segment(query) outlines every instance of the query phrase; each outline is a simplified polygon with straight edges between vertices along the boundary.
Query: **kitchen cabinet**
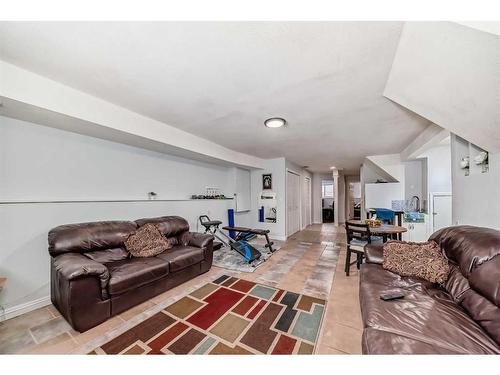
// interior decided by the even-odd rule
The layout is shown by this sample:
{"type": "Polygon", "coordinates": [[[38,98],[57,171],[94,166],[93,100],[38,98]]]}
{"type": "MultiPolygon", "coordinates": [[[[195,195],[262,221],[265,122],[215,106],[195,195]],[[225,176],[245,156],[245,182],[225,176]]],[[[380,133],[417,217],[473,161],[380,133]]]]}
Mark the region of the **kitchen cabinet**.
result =
{"type": "Polygon", "coordinates": [[[407,232],[403,233],[402,239],[405,241],[414,242],[426,242],[430,235],[429,220],[429,216],[426,214],[423,215],[423,222],[409,222],[403,219],[403,227],[407,228],[407,232]]]}

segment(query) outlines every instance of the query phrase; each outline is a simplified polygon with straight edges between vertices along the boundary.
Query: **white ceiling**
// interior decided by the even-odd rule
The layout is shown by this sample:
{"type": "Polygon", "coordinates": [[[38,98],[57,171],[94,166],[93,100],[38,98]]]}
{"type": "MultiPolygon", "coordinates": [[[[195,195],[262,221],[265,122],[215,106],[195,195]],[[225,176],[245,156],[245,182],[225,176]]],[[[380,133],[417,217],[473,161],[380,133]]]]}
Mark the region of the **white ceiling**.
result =
{"type": "Polygon", "coordinates": [[[204,23],[187,22],[109,23],[21,23],[0,22],[0,55],[1,59],[142,114],[216,142],[226,147],[263,158],[284,157],[300,165],[308,165],[312,171],[328,171],[331,165],[355,172],[366,155],[395,153],[400,151],[427,126],[428,122],[382,96],[403,26],[400,22],[260,22],[204,23]],[[280,129],[266,129],[262,122],[273,115],[287,118],[288,127],[280,129]]]}

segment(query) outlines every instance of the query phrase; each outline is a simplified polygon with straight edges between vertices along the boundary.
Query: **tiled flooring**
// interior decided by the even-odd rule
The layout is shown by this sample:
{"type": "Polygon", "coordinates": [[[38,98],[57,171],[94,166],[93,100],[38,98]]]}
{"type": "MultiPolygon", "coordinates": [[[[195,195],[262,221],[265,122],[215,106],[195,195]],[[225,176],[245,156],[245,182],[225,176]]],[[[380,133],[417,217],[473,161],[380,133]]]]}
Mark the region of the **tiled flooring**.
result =
{"type": "Polygon", "coordinates": [[[345,262],[345,234],[342,228],[328,224],[311,226],[291,237],[279,251],[253,273],[234,272],[215,267],[208,272],[123,313],[84,333],[78,333],[70,327],[53,306],[45,307],[4,322],[0,323],[0,353],[85,353],[149,317],[195,289],[223,274],[227,274],[292,291],[316,296],[328,299],[327,308],[316,352],[320,354],[361,354],[362,326],[358,295],[358,274],[356,268],[352,266],[350,276],[346,277],[343,269],[345,262]],[[339,255],[336,271],[332,265],[337,259],[339,255]]]}

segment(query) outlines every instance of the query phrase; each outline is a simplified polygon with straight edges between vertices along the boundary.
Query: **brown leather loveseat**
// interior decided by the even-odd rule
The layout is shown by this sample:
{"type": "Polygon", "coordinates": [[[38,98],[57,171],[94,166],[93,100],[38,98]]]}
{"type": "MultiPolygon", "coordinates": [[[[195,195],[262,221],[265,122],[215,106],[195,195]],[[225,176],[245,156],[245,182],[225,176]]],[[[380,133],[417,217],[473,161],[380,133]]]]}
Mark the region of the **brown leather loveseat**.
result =
{"type": "Polygon", "coordinates": [[[212,264],[213,236],[189,232],[189,223],[184,219],[175,215],[156,218],[142,219],[134,221],[110,221],[63,225],[53,229],[48,233],[49,252],[51,256],[51,301],[76,331],[83,332],[103,322],[109,318],[209,270],[212,264]],[[180,244],[154,257],[146,258],[132,258],[125,248],[124,242],[135,230],[146,223],[155,223],[166,238],[175,237],[188,241],[187,245],[180,244]]]}
{"type": "Polygon", "coordinates": [[[362,344],[363,354],[500,354],[500,231],[472,226],[456,226],[443,229],[433,234],[430,239],[437,241],[449,260],[451,268],[448,280],[442,287],[418,278],[404,277],[382,269],[383,255],[382,246],[370,245],[365,249],[366,263],[362,265],[360,273],[360,300],[364,327],[362,344]],[[393,290],[404,292],[405,298],[400,300],[384,301],[379,298],[382,293],[393,290]]]}

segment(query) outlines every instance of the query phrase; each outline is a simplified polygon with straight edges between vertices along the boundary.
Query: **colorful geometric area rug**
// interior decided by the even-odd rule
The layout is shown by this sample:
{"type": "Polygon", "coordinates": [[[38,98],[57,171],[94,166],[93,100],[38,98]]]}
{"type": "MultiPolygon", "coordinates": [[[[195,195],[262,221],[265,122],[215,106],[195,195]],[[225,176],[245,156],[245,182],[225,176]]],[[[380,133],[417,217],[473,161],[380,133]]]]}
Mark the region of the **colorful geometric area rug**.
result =
{"type": "Polygon", "coordinates": [[[97,348],[89,354],[314,354],[326,306],[326,300],[291,292],[224,275],[194,291],[117,337],[97,348]]]}

